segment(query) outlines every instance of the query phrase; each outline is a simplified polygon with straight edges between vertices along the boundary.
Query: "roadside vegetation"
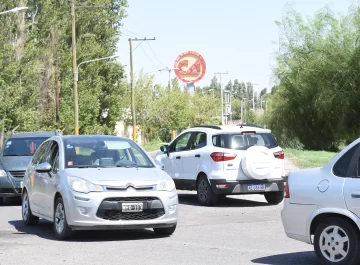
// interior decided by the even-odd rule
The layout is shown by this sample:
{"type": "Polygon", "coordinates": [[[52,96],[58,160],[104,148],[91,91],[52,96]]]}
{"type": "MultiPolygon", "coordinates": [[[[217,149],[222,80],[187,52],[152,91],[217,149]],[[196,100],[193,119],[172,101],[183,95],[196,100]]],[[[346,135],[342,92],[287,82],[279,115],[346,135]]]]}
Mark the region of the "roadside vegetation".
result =
{"type": "Polygon", "coordinates": [[[301,169],[308,168],[321,167],[328,163],[337,153],[336,152],[320,151],[314,151],[300,150],[288,148],[284,149],[285,154],[285,158],[290,160],[290,161],[294,163],[294,165],[301,169]]]}

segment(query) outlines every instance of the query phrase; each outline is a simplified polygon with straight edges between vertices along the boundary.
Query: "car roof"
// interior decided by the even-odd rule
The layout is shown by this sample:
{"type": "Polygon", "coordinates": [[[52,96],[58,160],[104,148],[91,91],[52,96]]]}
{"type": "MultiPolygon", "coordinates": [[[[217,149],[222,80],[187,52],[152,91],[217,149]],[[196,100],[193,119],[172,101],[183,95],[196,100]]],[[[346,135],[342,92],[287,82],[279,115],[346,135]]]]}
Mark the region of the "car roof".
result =
{"type": "Polygon", "coordinates": [[[231,133],[236,132],[251,131],[267,133],[271,133],[271,129],[266,129],[260,126],[254,125],[233,125],[223,126],[199,125],[188,129],[188,131],[196,131],[200,130],[205,131],[211,133],[231,133]]]}
{"type": "Polygon", "coordinates": [[[80,139],[78,140],[84,139],[95,138],[104,139],[108,139],[115,138],[121,140],[125,140],[129,141],[130,139],[125,137],[109,135],[64,135],[59,137],[63,138],[62,139],[66,140],[75,139],[80,139]]]}
{"type": "Polygon", "coordinates": [[[30,138],[45,137],[49,138],[57,134],[54,132],[14,132],[16,133],[12,133],[8,138],[8,139],[21,138],[30,138]]]}

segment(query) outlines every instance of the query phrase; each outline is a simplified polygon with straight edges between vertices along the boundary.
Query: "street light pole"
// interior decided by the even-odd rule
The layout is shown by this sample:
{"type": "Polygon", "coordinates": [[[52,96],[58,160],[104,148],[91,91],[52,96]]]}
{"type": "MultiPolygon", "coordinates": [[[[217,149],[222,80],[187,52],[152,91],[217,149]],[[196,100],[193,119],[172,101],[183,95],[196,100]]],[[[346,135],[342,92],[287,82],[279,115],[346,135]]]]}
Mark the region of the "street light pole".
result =
{"type": "Polygon", "coordinates": [[[105,8],[106,6],[75,6],[74,0],[71,0],[71,10],[72,30],[72,45],[73,65],[73,81],[74,107],[74,134],[77,135],[79,134],[79,130],[78,109],[78,100],[77,81],[77,64],[76,59],[77,61],[76,52],[76,31],[75,8],[105,8]]]}
{"type": "Polygon", "coordinates": [[[222,82],[222,75],[224,74],[228,74],[228,72],[224,73],[226,72],[223,73],[221,72],[217,72],[216,74],[215,72],[215,75],[219,75],[220,77],[220,84],[221,100],[221,125],[224,125],[223,118],[224,118],[224,114],[223,105],[224,105],[223,100],[222,82]]]}
{"type": "Polygon", "coordinates": [[[77,60],[76,53],[76,41],[75,20],[75,5],[73,0],[71,3],[71,8],[72,28],[72,41],[73,71],[73,77],[74,81],[73,86],[74,108],[74,134],[77,135],[79,134],[78,115],[78,101],[77,80],[77,73],[76,75],[77,69],[77,65],[76,58],[77,60]]]}

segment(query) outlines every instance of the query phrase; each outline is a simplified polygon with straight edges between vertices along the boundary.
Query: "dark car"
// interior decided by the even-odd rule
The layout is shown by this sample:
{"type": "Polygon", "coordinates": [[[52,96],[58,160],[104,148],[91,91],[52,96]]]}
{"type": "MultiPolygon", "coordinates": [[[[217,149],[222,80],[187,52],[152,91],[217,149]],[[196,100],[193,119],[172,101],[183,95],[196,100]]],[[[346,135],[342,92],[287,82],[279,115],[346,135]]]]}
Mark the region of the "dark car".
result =
{"type": "Polygon", "coordinates": [[[9,197],[21,197],[21,183],[28,165],[31,160],[33,155],[39,146],[47,139],[56,134],[53,132],[20,132],[18,133],[14,133],[8,138],[6,140],[3,146],[3,149],[0,154],[0,205],[4,198],[9,197]]]}

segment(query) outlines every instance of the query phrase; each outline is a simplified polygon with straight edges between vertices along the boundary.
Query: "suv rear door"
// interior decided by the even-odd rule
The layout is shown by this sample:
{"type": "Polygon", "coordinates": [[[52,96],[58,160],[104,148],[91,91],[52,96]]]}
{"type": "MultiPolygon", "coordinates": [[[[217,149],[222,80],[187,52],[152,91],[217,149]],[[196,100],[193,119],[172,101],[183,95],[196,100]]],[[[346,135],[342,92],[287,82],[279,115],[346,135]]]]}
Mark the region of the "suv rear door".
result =
{"type": "Polygon", "coordinates": [[[189,150],[181,154],[182,164],[183,164],[182,168],[182,172],[180,173],[180,177],[182,181],[185,186],[189,186],[188,188],[196,188],[196,180],[199,169],[205,154],[204,155],[204,150],[206,150],[207,144],[209,140],[207,139],[208,135],[204,132],[198,131],[193,131],[190,139],[189,146],[189,150]]]}

